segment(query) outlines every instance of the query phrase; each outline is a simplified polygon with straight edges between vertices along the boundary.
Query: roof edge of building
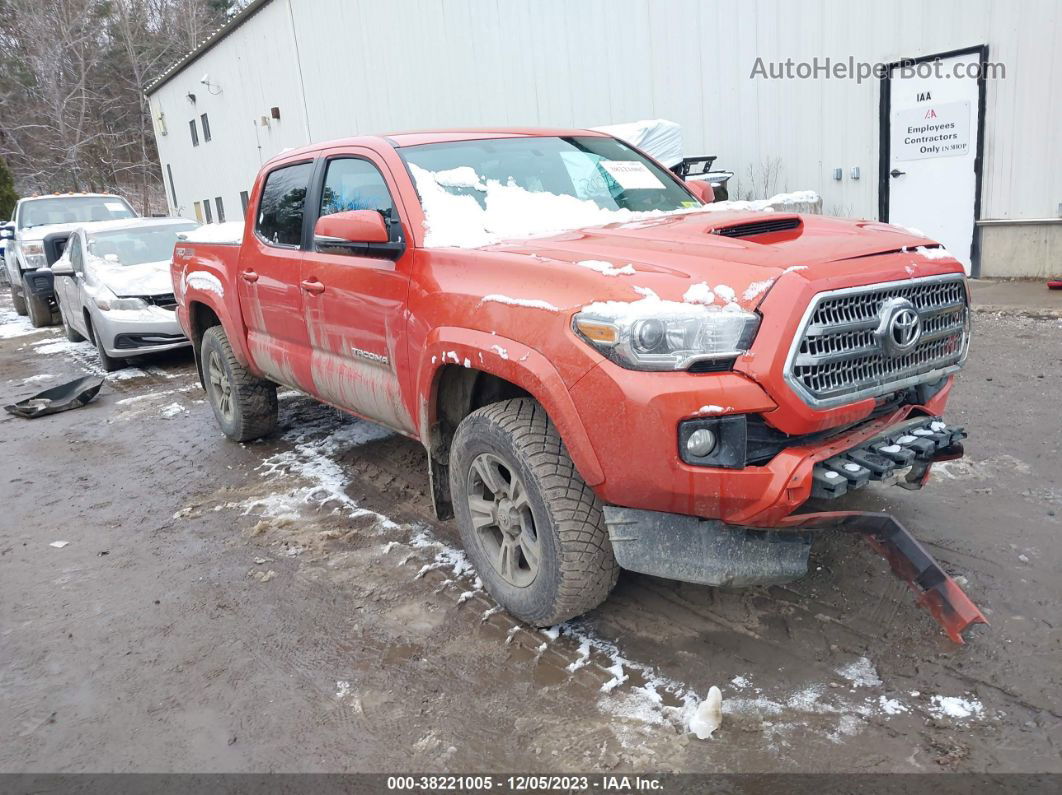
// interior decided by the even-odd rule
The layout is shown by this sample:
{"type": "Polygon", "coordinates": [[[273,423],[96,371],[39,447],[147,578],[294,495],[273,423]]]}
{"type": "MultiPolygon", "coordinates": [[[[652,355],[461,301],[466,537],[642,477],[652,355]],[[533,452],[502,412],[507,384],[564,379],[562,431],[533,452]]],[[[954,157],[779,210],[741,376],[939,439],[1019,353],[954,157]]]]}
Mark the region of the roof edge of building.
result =
{"type": "Polygon", "coordinates": [[[273,0],[251,0],[251,2],[220,27],[214,31],[194,48],[169,66],[145,88],[145,93],[148,97],[176,77],[185,69],[246,22],[259,10],[273,0]]]}

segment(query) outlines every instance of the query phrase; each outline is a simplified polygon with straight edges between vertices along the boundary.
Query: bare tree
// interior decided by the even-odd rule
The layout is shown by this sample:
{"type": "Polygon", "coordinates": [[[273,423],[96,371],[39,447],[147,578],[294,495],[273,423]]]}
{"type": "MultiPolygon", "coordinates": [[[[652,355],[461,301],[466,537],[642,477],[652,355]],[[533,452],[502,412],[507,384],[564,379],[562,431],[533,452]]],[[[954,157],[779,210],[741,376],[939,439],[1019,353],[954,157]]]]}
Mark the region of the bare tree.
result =
{"type": "Polygon", "coordinates": [[[146,88],[158,74],[219,27],[240,4],[225,0],[0,0],[0,155],[6,158],[22,193],[65,190],[109,190],[129,194],[145,214],[165,205],[146,88]]]}

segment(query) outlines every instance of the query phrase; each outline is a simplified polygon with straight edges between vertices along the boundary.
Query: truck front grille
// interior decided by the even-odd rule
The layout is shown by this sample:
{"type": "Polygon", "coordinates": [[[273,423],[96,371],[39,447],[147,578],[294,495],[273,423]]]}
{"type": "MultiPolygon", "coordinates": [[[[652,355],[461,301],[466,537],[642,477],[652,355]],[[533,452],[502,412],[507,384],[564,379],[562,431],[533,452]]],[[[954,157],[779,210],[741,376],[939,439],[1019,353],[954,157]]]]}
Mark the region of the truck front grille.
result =
{"type": "Polygon", "coordinates": [[[968,344],[968,308],[964,278],[960,273],[825,292],[814,297],[792,348],[786,367],[786,380],[809,406],[820,408],[885,394],[937,378],[960,367],[968,344]],[[904,331],[905,321],[909,330],[913,314],[917,316],[917,334],[904,331]]]}

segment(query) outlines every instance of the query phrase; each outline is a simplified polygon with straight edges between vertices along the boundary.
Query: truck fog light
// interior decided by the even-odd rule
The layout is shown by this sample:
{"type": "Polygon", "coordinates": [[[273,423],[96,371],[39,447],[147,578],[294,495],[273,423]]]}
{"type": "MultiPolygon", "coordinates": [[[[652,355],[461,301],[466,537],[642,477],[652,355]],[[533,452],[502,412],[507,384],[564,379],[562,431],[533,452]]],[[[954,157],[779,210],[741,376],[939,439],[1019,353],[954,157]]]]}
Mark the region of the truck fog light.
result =
{"type": "Polygon", "coordinates": [[[692,456],[701,457],[707,456],[715,449],[717,441],[715,433],[705,428],[701,428],[691,433],[687,440],[686,445],[687,452],[692,456]]]}

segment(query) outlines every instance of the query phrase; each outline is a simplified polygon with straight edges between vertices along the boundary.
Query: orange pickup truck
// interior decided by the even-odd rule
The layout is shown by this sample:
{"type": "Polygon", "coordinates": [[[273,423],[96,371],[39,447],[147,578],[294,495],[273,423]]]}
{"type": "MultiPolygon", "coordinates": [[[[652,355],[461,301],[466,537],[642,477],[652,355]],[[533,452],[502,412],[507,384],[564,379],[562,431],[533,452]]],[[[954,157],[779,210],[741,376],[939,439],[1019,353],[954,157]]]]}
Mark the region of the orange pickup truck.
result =
{"type": "Polygon", "coordinates": [[[502,129],[410,133],[332,141],[285,153],[265,164],[253,189],[242,233],[227,241],[182,240],[175,248],[172,272],[180,322],[193,343],[202,382],[222,430],[237,441],[266,435],[276,423],[278,383],[419,440],[427,451],[437,516],[456,519],[467,552],[490,593],[513,614],[535,625],[553,624],[589,610],[606,598],[621,568],[715,586],[782,582],[805,574],[814,529],[830,527],[860,531],[887,557],[956,640],[981,613],[900,524],[880,514],[806,512],[873,482],[919,489],[934,461],[960,456],[963,432],[940,419],[969,342],[968,293],[962,266],[935,242],[888,224],[776,212],[714,210],[710,186],[683,182],[657,162],[616,138],[590,131],[502,129]]]}

